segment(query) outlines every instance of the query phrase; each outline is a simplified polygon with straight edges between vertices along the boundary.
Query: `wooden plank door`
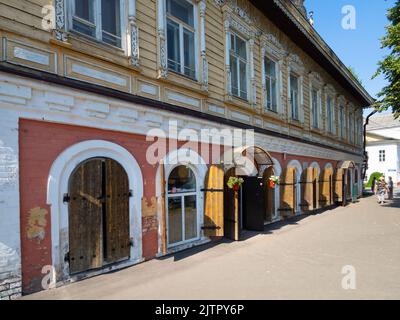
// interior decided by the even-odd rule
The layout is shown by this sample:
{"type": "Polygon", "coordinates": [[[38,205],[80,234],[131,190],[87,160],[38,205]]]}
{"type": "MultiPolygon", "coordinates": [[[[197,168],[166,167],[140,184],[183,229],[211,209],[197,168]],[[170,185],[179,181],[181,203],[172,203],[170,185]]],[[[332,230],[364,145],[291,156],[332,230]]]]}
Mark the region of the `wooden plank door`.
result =
{"type": "Polygon", "coordinates": [[[267,223],[272,222],[273,217],[275,214],[275,195],[276,189],[274,189],[278,187],[272,188],[270,185],[270,177],[274,175],[275,174],[272,166],[265,170],[264,176],[265,192],[265,197],[266,201],[265,206],[265,222],[267,223]]]}
{"type": "Polygon", "coordinates": [[[335,201],[340,203],[344,201],[345,201],[344,191],[344,170],[342,169],[338,169],[335,174],[334,183],[335,187],[334,188],[334,195],[335,201]]]}
{"type": "Polygon", "coordinates": [[[104,196],[105,204],[105,227],[104,241],[105,245],[105,263],[108,264],[124,260],[129,259],[130,255],[129,214],[129,197],[130,199],[129,183],[127,175],[124,169],[120,164],[113,160],[107,159],[105,162],[105,198],[104,196]]]}
{"type": "Polygon", "coordinates": [[[70,197],[69,208],[69,265],[71,274],[79,273],[85,271],[102,267],[103,258],[102,237],[102,204],[101,200],[102,194],[102,160],[94,159],[81,164],[70,177],[69,186],[69,193],[70,197]]]}
{"type": "Polygon", "coordinates": [[[211,165],[206,176],[205,185],[205,189],[204,224],[203,230],[205,235],[211,237],[224,237],[224,171],[222,167],[217,165],[211,165]]]}
{"type": "Polygon", "coordinates": [[[264,188],[263,179],[258,177],[246,177],[243,187],[243,195],[244,225],[245,229],[253,231],[264,231],[265,204],[265,192],[264,188]]]}
{"type": "Polygon", "coordinates": [[[296,169],[289,166],[285,171],[283,180],[280,186],[281,194],[281,205],[279,210],[284,217],[286,217],[294,214],[296,210],[296,200],[297,196],[296,185],[296,169]]]}
{"type": "Polygon", "coordinates": [[[235,168],[232,168],[226,173],[224,181],[224,231],[225,237],[232,240],[239,241],[240,239],[240,228],[239,205],[239,198],[238,193],[235,193],[232,189],[228,188],[227,183],[230,177],[235,176],[235,168]]]}

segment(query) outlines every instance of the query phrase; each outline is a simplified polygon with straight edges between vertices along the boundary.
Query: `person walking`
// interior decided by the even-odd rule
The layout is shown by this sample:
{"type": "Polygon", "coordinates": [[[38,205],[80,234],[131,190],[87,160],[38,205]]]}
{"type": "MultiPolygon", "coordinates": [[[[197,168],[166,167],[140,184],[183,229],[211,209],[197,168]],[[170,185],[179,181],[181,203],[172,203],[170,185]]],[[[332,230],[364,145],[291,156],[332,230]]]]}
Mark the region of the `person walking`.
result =
{"type": "Polygon", "coordinates": [[[388,191],[389,189],[388,194],[389,192],[388,198],[389,200],[393,200],[394,198],[394,185],[392,177],[389,177],[388,186],[388,191]]]}
{"type": "Polygon", "coordinates": [[[372,193],[375,193],[375,189],[376,183],[377,178],[375,177],[373,177],[371,188],[372,193]]]}
{"type": "Polygon", "coordinates": [[[377,183],[375,185],[375,193],[377,196],[379,205],[380,204],[384,204],[385,202],[385,198],[388,192],[388,187],[384,177],[381,177],[377,183]]]}

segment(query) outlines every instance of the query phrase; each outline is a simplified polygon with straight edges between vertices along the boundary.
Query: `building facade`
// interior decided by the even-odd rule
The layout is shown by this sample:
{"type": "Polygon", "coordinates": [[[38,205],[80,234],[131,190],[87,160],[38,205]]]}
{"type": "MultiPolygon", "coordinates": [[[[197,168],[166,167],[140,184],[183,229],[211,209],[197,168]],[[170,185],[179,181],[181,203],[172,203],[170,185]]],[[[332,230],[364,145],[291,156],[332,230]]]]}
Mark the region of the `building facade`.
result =
{"type": "Polygon", "coordinates": [[[5,299],[42,290],[104,272],[124,267],[223,237],[239,240],[242,229],[260,230],[266,224],[347,202],[361,194],[361,166],[363,162],[363,109],[373,103],[371,98],[307,21],[303,1],[276,0],[260,1],[228,0],[36,0],[0,1],[0,264],[0,295],[5,299]],[[215,132],[240,130],[253,130],[254,136],[250,145],[236,144],[245,134],[215,142],[215,132]],[[242,175],[245,181],[240,193],[227,188],[228,177],[242,175]],[[238,154],[250,160],[237,172],[238,164],[225,162],[226,154],[238,154]],[[149,161],[148,156],[155,142],[165,142],[169,148],[157,152],[156,161],[149,161]],[[268,182],[272,175],[280,176],[281,183],[273,189],[268,182]]]}
{"type": "Polygon", "coordinates": [[[366,150],[368,155],[368,160],[367,181],[373,173],[382,173],[385,177],[387,181],[389,177],[392,177],[395,186],[400,186],[400,121],[394,119],[392,114],[382,115],[373,116],[369,121],[367,128],[366,150]]]}

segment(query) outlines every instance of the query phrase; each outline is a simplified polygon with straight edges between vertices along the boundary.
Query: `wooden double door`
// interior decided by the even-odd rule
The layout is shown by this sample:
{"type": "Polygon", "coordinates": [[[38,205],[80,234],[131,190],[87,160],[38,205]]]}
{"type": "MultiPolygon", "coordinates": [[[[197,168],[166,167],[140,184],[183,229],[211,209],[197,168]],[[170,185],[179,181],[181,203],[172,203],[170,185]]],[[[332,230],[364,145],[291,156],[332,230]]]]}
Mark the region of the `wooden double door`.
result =
{"type": "Polygon", "coordinates": [[[86,161],[78,166],[72,174],[69,181],[69,252],[68,256],[70,273],[74,274],[101,268],[107,265],[129,259],[131,246],[129,232],[129,202],[130,194],[127,174],[121,165],[113,160],[105,158],[94,158],[86,161]]]}

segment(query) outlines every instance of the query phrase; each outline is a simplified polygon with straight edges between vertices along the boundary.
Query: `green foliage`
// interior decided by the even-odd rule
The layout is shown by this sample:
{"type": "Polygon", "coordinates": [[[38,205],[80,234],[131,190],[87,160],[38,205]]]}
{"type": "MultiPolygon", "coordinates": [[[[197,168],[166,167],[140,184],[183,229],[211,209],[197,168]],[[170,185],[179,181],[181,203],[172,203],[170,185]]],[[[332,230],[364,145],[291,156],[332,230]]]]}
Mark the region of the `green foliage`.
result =
{"type": "Polygon", "coordinates": [[[231,189],[233,189],[235,185],[239,185],[239,188],[244,182],[245,181],[241,178],[234,177],[230,177],[227,183],[228,187],[231,189]]]}
{"type": "Polygon", "coordinates": [[[386,28],[387,34],[381,39],[382,48],[390,49],[391,53],[378,63],[378,70],[374,77],[382,74],[389,83],[389,85],[383,88],[381,92],[378,95],[378,99],[375,108],[380,111],[384,111],[392,108],[394,115],[396,119],[400,117],[400,0],[397,0],[393,8],[389,9],[388,16],[390,23],[386,28]]]}
{"type": "Polygon", "coordinates": [[[351,66],[349,66],[348,69],[357,81],[362,85],[363,85],[363,83],[360,77],[353,67],[351,66]]]}
{"type": "Polygon", "coordinates": [[[377,182],[383,175],[383,174],[378,172],[374,172],[370,177],[368,183],[366,185],[367,188],[371,188],[372,187],[372,183],[375,176],[377,182]]]}

